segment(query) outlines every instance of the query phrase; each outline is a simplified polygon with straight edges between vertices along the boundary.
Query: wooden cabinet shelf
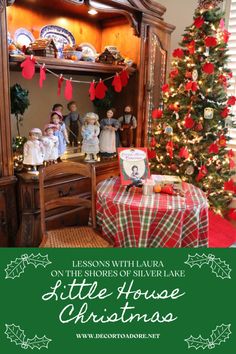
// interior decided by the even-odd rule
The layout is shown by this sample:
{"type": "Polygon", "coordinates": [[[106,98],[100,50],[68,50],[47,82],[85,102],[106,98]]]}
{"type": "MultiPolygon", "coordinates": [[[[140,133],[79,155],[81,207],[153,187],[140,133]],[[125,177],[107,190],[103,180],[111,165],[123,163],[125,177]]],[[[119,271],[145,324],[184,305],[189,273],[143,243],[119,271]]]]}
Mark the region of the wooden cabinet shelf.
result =
{"type": "MultiPolygon", "coordinates": [[[[40,64],[45,64],[47,68],[55,71],[59,73],[68,72],[72,72],[80,74],[86,73],[85,74],[91,73],[96,74],[114,74],[123,70],[126,67],[122,65],[116,65],[97,63],[93,62],[77,61],[75,62],[71,60],[63,59],[50,58],[40,57],[34,57],[36,61],[40,64]]],[[[25,57],[19,56],[10,56],[10,70],[17,71],[21,70],[20,64],[25,60],[25,57]]],[[[129,67],[128,68],[130,74],[135,72],[135,68],[129,67]]]]}

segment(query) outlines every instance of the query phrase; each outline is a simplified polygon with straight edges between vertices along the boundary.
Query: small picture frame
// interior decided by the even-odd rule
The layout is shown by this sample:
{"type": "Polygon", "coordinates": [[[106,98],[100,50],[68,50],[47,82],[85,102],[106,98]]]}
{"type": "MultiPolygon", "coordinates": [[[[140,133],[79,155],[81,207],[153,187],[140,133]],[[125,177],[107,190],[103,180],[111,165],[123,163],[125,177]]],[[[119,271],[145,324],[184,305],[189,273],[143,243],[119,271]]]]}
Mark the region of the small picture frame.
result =
{"type": "Polygon", "coordinates": [[[124,185],[129,185],[135,181],[148,179],[150,176],[149,164],[148,160],[147,149],[145,148],[118,148],[118,153],[120,170],[121,184],[124,185]]]}

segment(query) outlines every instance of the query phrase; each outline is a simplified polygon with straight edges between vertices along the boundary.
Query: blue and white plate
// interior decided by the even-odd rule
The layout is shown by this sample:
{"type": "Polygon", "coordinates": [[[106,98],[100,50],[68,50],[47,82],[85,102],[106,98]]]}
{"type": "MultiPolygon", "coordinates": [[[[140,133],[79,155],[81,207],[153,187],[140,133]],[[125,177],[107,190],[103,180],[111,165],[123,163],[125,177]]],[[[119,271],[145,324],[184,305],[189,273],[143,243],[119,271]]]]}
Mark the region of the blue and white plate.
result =
{"type": "Polygon", "coordinates": [[[97,53],[95,48],[94,47],[94,46],[89,43],[82,43],[78,46],[82,47],[83,50],[82,51],[84,55],[92,58],[96,56],[97,53]]]}
{"type": "Polygon", "coordinates": [[[75,44],[75,39],[71,32],[70,32],[64,28],[54,25],[48,25],[43,27],[42,28],[40,32],[40,37],[43,38],[50,39],[48,38],[53,39],[54,42],[58,50],[61,49],[66,45],[74,46],[75,44]]]}
{"type": "Polygon", "coordinates": [[[21,45],[22,46],[24,46],[24,44],[27,48],[30,44],[31,43],[35,41],[35,39],[32,33],[28,30],[24,28],[20,28],[16,30],[14,34],[14,42],[21,45]]]}

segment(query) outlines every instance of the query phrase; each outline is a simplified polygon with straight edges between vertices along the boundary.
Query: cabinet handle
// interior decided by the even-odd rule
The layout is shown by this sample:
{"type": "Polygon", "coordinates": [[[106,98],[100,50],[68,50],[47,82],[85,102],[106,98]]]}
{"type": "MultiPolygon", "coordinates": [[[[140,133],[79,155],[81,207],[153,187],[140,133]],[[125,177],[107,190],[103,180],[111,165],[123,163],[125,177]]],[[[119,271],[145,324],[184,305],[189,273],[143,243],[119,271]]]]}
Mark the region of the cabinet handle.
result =
{"type": "Polygon", "coordinates": [[[65,190],[65,192],[61,190],[58,191],[59,196],[60,198],[69,196],[73,190],[73,189],[71,186],[67,192],[65,190]]]}

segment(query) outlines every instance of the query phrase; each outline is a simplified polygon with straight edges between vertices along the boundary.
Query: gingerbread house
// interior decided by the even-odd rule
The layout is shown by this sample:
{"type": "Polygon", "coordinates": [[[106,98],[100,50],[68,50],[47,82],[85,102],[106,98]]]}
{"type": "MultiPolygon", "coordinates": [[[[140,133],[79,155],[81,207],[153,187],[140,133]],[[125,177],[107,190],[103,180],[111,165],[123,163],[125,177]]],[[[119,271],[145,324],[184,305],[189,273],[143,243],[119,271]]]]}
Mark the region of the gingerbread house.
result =
{"type": "Polygon", "coordinates": [[[56,46],[53,40],[51,39],[40,38],[36,40],[32,43],[31,44],[29,48],[29,49],[32,54],[36,56],[47,57],[55,58],[57,57],[57,53],[58,51],[56,46]]]}

